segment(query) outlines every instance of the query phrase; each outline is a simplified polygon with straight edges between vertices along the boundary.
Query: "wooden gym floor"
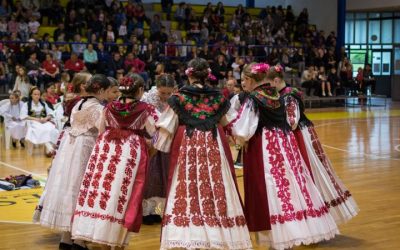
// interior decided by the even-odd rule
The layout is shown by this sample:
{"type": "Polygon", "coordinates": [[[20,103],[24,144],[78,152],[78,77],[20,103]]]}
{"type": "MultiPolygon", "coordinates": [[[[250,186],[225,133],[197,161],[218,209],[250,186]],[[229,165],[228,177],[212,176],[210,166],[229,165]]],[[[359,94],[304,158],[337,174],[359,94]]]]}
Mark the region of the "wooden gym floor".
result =
{"type": "MultiPolygon", "coordinates": [[[[331,250],[342,249],[400,249],[400,123],[400,104],[393,103],[386,107],[371,107],[367,108],[359,107],[313,110],[308,111],[310,117],[314,122],[323,145],[338,174],[353,195],[361,210],[358,216],[346,224],[340,226],[341,235],[330,241],[308,246],[295,247],[295,249],[327,249],[331,250]]],[[[59,238],[58,234],[37,225],[0,222],[0,249],[29,249],[36,250],[57,249],[59,238]]],[[[33,157],[27,155],[26,150],[16,149],[5,151],[3,142],[1,142],[0,159],[0,177],[12,174],[33,173],[45,178],[47,168],[51,161],[44,157],[39,149],[35,149],[33,157]]],[[[133,238],[128,249],[148,250],[159,249],[160,225],[148,226],[144,225],[138,235],[133,238]]],[[[242,171],[237,170],[239,185],[242,185],[242,171]]],[[[92,245],[92,249],[100,249],[97,247],[92,245]]],[[[258,246],[254,249],[266,249],[258,246]]]]}

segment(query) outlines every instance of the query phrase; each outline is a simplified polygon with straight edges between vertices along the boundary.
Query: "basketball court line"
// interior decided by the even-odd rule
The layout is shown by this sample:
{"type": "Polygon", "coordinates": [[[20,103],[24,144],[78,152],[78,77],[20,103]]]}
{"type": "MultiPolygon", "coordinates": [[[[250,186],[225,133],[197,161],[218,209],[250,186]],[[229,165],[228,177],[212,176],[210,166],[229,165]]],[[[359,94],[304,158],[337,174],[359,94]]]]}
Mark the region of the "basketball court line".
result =
{"type": "Polygon", "coordinates": [[[46,181],[47,178],[43,175],[31,172],[18,167],[12,165],[2,161],[0,161],[0,164],[6,167],[11,168],[15,170],[17,170],[30,175],[35,176],[41,178],[38,180],[45,181],[46,181]]]}
{"type": "MultiPolygon", "coordinates": [[[[370,158],[374,157],[379,159],[390,160],[400,161],[400,159],[396,158],[389,157],[376,155],[374,154],[361,153],[361,155],[367,156],[368,157],[372,157],[370,158]]],[[[331,146],[324,144],[322,144],[322,146],[332,149],[344,152],[352,153],[352,151],[339,148],[331,146]]],[[[400,146],[399,144],[398,146],[400,146]]]]}

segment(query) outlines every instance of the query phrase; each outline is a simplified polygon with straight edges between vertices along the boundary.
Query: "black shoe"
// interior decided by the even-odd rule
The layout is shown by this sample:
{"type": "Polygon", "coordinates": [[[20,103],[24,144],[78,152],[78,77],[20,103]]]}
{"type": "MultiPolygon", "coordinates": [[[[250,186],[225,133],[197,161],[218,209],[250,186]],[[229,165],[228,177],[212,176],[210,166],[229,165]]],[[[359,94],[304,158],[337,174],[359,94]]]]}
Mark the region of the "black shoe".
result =
{"type": "Polygon", "coordinates": [[[142,222],[144,223],[142,224],[149,225],[153,225],[155,222],[152,216],[153,215],[149,215],[147,216],[143,216],[142,222]]]}
{"type": "Polygon", "coordinates": [[[14,149],[15,148],[17,147],[16,142],[17,141],[12,141],[12,145],[14,149]]]}
{"type": "Polygon", "coordinates": [[[162,219],[160,215],[150,215],[152,218],[155,224],[156,223],[161,223],[162,219]]]}
{"type": "Polygon", "coordinates": [[[86,247],[82,247],[82,246],[77,244],[73,244],[71,250],[90,250],[86,247]]]}
{"type": "Polygon", "coordinates": [[[23,140],[20,140],[20,144],[22,148],[25,148],[25,145],[23,140]]]}
{"type": "Polygon", "coordinates": [[[71,250],[72,249],[72,245],[66,243],[60,242],[59,247],[59,249],[64,250],[71,250]]]}

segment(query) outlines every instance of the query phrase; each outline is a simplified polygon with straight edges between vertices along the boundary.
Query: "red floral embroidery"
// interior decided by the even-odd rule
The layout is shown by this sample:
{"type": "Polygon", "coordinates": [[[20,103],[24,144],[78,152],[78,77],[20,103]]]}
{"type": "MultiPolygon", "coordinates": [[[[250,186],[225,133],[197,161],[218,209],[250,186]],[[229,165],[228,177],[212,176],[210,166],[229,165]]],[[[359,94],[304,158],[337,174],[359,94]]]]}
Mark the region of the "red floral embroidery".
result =
{"type": "Polygon", "coordinates": [[[96,142],[95,149],[94,147],[94,152],[95,153],[90,156],[88,164],[87,169],[84,176],[78,198],[78,205],[83,206],[85,202],[86,197],[87,197],[90,184],[94,175],[94,173],[97,161],[97,156],[99,152],[100,144],[101,139],[102,141],[102,135],[100,135],[96,142]]]}
{"type": "Polygon", "coordinates": [[[76,210],[74,214],[76,216],[91,217],[89,218],[96,219],[107,220],[113,223],[124,224],[124,220],[122,219],[120,219],[110,215],[108,215],[97,213],[93,213],[85,211],[82,211],[76,210]]]}
{"type": "MultiPolygon", "coordinates": [[[[133,137],[129,143],[131,144],[130,153],[130,158],[127,162],[127,164],[124,171],[127,176],[123,178],[121,189],[120,189],[122,193],[119,197],[118,200],[118,204],[117,211],[122,214],[124,211],[125,206],[127,201],[128,189],[132,181],[133,174],[133,170],[137,167],[136,165],[137,155],[137,151],[136,151],[139,145],[139,143],[136,137],[133,137]]],[[[121,159],[117,158],[119,159],[115,159],[115,161],[119,163],[121,159]]],[[[122,154],[122,150],[120,150],[120,154],[122,154]]]]}
{"type": "Polygon", "coordinates": [[[204,223],[211,227],[221,227],[230,228],[235,226],[246,226],[246,221],[243,215],[232,217],[227,217],[227,206],[225,188],[223,181],[221,167],[221,159],[217,140],[214,139],[211,133],[195,131],[191,138],[185,137],[182,142],[180,153],[178,157],[178,172],[177,183],[175,190],[174,205],[172,209],[172,214],[165,214],[163,220],[163,227],[173,222],[175,226],[182,227],[188,227],[190,222],[195,226],[204,226],[204,223]]]}
{"type": "Polygon", "coordinates": [[[349,191],[347,190],[343,191],[341,187],[337,181],[335,176],[334,171],[329,160],[326,155],[318,138],[318,136],[315,130],[312,126],[308,126],[308,131],[311,137],[312,145],[317,156],[320,161],[324,167],[329,176],[329,178],[332,184],[336,191],[338,196],[336,200],[326,201],[324,202],[330,207],[334,207],[339,205],[345,202],[351,195],[349,191]]]}
{"type": "Polygon", "coordinates": [[[292,127],[296,124],[296,116],[297,104],[294,98],[289,97],[287,98],[286,111],[289,125],[292,127]]]}

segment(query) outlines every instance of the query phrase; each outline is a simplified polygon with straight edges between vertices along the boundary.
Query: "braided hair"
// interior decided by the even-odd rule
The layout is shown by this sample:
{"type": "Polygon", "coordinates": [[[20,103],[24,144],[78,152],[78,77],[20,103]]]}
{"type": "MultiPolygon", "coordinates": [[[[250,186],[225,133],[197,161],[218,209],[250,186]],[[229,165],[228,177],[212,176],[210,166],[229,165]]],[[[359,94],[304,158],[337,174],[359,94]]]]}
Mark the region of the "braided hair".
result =
{"type": "Polygon", "coordinates": [[[135,99],[137,94],[141,87],[142,88],[143,88],[145,83],[144,82],[143,78],[139,75],[135,73],[128,73],[128,74],[119,80],[119,89],[122,94],[122,99],[125,100],[128,98],[131,99],[135,99]]]}
{"type": "Polygon", "coordinates": [[[205,85],[207,79],[210,72],[209,64],[205,59],[201,58],[195,58],[190,61],[189,61],[187,70],[185,72],[187,76],[195,79],[199,81],[196,82],[199,83],[203,85],[205,85]]]}

